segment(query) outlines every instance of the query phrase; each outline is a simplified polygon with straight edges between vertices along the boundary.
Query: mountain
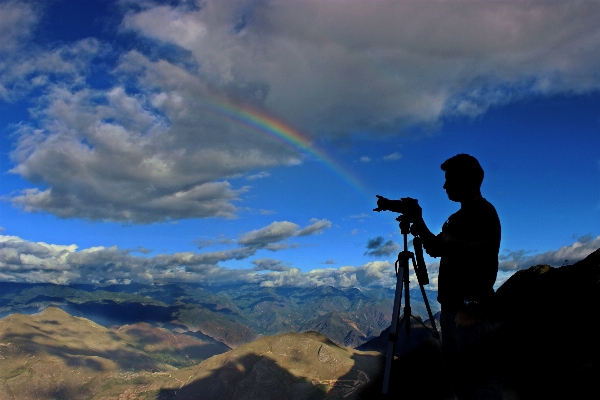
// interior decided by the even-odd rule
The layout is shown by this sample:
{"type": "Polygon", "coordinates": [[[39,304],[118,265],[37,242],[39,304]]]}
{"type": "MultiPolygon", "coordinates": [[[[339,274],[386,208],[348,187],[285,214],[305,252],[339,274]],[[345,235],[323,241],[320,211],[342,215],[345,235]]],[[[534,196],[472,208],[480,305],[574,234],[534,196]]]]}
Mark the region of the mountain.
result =
{"type": "Polygon", "coordinates": [[[299,327],[298,332],[311,331],[315,331],[324,335],[336,343],[348,347],[354,348],[371,339],[380,334],[382,330],[390,325],[393,303],[391,299],[386,300],[365,305],[355,311],[343,312],[330,312],[309,320],[299,327]]]}
{"type": "MultiPolygon", "coordinates": [[[[182,333],[206,342],[214,341],[219,342],[227,349],[251,342],[262,335],[273,335],[287,332],[320,331],[338,344],[355,347],[376,336],[389,324],[391,314],[393,291],[387,288],[373,288],[362,290],[355,288],[314,287],[310,288],[294,287],[284,287],[272,288],[249,284],[240,284],[217,286],[205,286],[187,283],[165,283],[98,286],[88,285],[61,285],[0,282],[0,317],[15,313],[28,314],[38,313],[49,306],[58,307],[73,315],[87,318],[105,327],[129,325],[143,322],[158,327],[162,327],[176,333],[182,333]]],[[[413,301],[413,312],[422,313],[425,309],[418,294],[413,301]]]]}
{"type": "Polygon", "coordinates": [[[498,330],[497,339],[499,344],[498,359],[506,384],[520,392],[523,399],[546,398],[590,398],[590,393],[597,393],[596,379],[600,374],[600,344],[595,337],[597,329],[597,313],[600,308],[600,248],[584,259],[574,264],[555,268],[545,265],[539,265],[517,272],[497,290],[497,301],[502,322],[498,330]]]}
{"type": "Polygon", "coordinates": [[[252,343],[243,345],[231,351],[211,358],[194,367],[179,371],[172,374],[174,380],[168,384],[161,382],[145,386],[142,390],[130,390],[122,395],[133,395],[129,398],[145,398],[183,400],[189,399],[218,400],[258,399],[265,400],[295,400],[356,398],[357,392],[375,376],[380,373],[383,358],[376,352],[362,352],[338,346],[324,336],[314,332],[296,333],[291,332],[274,336],[263,337],[252,343]]]}
{"type": "Polygon", "coordinates": [[[382,363],[379,353],[358,351],[339,346],[316,332],[290,333],[265,337],[202,361],[196,362],[207,354],[201,350],[205,344],[185,335],[174,335],[167,331],[144,323],[109,329],[81,317],[74,317],[55,307],[49,307],[38,315],[13,314],[0,321],[0,399],[68,399],[199,399],[236,399],[341,399],[353,395],[379,373],[382,363]]]}

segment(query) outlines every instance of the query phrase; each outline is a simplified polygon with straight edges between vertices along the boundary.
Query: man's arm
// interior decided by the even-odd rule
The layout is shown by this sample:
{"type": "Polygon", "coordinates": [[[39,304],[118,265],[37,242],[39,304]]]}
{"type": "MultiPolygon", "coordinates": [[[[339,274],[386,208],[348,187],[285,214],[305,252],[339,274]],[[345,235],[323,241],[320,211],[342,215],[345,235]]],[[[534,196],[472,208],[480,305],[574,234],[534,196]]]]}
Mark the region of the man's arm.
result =
{"type": "Polygon", "coordinates": [[[431,232],[424,221],[422,217],[413,222],[411,229],[412,234],[421,238],[423,245],[428,255],[432,257],[440,257],[442,254],[442,246],[443,244],[441,235],[436,235],[431,232]]]}

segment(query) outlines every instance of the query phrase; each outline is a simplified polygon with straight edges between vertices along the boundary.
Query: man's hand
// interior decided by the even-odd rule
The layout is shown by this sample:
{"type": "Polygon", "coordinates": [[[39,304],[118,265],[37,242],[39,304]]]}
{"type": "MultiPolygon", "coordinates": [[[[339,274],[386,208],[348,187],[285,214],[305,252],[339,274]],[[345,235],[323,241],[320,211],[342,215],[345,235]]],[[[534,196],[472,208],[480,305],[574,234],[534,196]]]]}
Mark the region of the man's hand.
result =
{"type": "Polygon", "coordinates": [[[401,212],[408,217],[411,222],[422,221],[422,209],[417,200],[412,198],[407,197],[401,199],[402,208],[401,212]]]}
{"type": "Polygon", "coordinates": [[[422,218],[413,222],[410,229],[410,233],[414,236],[424,236],[422,235],[428,232],[429,232],[426,225],[425,224],[424,220],[422,218]]]}

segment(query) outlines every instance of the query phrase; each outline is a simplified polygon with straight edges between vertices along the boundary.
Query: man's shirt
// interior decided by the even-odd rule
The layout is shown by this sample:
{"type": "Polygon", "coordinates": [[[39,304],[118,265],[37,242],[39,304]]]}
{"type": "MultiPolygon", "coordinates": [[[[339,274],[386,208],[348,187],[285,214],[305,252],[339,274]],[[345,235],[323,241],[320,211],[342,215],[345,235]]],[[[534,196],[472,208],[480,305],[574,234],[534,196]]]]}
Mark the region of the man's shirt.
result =
{"type": "Polygon", "coordinates": [[[498,270],[498,256],[500,244],[501,230],[500,222],[496,211],[492,204],[482,198],[463,206],[460,210],[450,216],[443,226],[441,233],[428,243],[424,243],[426,249],[431,256],[441,256],[438,280],[438,300],[443,308],[457,309],[462,305],[464,300],[476,301],[481,304],[489,303],[492,299],[494,293],[493,286],[495,282],[498,270]]]}

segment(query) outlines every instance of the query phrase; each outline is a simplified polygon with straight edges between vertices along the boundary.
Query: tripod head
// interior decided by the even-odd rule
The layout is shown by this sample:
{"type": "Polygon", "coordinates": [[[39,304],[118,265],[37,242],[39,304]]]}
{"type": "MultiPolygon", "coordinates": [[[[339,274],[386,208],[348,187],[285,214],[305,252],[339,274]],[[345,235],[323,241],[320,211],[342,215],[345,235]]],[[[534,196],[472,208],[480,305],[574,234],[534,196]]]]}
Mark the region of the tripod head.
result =
{"type": "Polygon", "coordinates": [[[410,219],[405,215],[401,215],[396,218],[396,219],[399,223],[400,230],[402,235],[406,236],[410,232],[410,228],[412,223],[410,219]]]}

